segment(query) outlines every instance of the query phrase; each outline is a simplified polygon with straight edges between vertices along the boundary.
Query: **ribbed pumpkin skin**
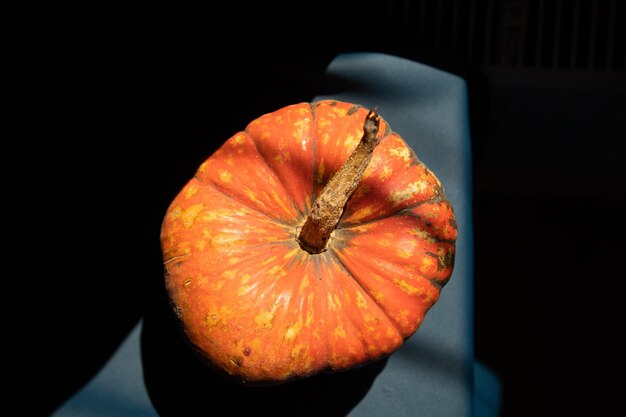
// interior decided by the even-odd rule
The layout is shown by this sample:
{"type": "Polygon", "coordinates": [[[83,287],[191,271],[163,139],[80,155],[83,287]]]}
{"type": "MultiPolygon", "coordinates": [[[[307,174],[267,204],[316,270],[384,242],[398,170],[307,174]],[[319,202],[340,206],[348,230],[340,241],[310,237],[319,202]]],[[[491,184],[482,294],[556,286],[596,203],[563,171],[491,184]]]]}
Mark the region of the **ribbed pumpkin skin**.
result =
{"type": "Polygon", "coordinates": [[[325,253],[311,254],[302,249],[296,239],[317,195],[333,173],[340,168],[361,139],[367,109],[354,104],[329,100],[291,105],[257,118],[227,141],[200,166],[196,174],[173,200],[164,218],[161,234],[166,286],[188,341],[206,362],[241,383],[260,384],[280,383],[322,372],[345,370],[391,354],[417,330],[430,307],[436,302],[453,269],[456,234],[455,216],[438,179],[422,164],[400,136],[382,120],[379,132],[380,142],[363,177],[349,201],[325,253]]]}

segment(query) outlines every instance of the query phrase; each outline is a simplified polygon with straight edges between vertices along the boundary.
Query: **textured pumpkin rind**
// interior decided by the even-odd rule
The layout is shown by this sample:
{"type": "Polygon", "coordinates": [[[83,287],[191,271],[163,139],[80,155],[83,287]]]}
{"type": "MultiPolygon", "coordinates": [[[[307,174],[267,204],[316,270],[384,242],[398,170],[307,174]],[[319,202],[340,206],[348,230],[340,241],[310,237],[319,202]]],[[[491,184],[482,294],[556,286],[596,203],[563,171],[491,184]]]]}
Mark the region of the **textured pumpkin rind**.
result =
{"type": "Polygon", "coordinates": [[[232,137],[200,166],[197,172],[170,204],[163,221],[161,237],[167,291],[187,339],[201,358],[232,380],[252,384],[281,383],[322,372],[346,370],[391,355],[416,331],[453,272],[456,234],[455,214],[438,179],[415,155],[405,142],[382,120],[379,144],[325,252],[313,255],[301,249],[295,238],[320,190],[358,144],[368,110],[356,104],[326,100],[320,102],[295,104],[261,116],[232,137]]]}

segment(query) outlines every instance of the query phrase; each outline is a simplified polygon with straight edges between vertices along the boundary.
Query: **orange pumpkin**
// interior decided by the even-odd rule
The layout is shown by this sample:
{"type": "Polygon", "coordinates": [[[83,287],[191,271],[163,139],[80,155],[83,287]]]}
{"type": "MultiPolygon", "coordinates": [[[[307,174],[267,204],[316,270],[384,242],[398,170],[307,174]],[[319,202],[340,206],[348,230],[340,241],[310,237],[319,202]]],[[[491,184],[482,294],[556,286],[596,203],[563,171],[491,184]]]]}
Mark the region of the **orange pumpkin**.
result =
{"type": "Polygon", "coordinates": [[[253,120],[244,130],[235,134],[200,166],[196,174],[173,200],[163,220],[161,240],[167,290],[185,337],[203,361],[238,382],[252,384],[277,384],[323,372],[343,371],[387,356],[397,350],[417,330],[453,272],[456,232],[455,216],[439,180],[377,113],[355,104],[330,100],[290,105],[253,120]]]}

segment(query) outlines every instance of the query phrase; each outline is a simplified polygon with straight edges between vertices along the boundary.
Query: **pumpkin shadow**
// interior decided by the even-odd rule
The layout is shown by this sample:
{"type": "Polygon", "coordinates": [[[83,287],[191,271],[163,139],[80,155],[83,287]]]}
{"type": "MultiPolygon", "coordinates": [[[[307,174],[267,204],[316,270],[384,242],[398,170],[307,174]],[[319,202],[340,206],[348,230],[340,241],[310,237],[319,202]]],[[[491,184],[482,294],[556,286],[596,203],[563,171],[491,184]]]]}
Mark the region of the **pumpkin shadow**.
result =
{"type": "Polygon", "coordinates": [[[160,416],[203,416],[214,414],[216,410],[226,410],[231,415],[271,415],[276,417],[287,416],[345,416],[364,398],[376,378],[387,364],[387,358],[347,371],[331,374],[322,374],[276,386],[260,387],[244,386],[227,380],[200,361],[184,339],[164,294],[151,299],[156,301],[149,307],[143,320],[141,339],[141,355],[144,374],[144,381],[150,400],[160,416]]]}

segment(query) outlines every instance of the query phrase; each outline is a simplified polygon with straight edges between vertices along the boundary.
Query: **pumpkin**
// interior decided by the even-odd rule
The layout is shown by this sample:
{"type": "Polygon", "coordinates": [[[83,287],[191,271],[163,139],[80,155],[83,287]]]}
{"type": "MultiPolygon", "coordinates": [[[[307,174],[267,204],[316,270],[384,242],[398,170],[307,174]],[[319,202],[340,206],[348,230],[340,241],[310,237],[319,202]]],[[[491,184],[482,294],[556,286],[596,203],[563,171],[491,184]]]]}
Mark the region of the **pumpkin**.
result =
{"type": "Polygon", "coordinates": [[[401,136],[393,131],[379,114],[360,105],[332,100],[292,104],[252,120],[245,129],[233,135],[198,168],[196,173],[170,203],[161,226],[161,244],[167,293],[185,338],[202,361],[229,379],[248,385],[279,384],[321,373],[344,371],[391,355],[417,330],[452,274],[457,230],[453,209],[439,180],[416,156],[401,136]]]}

